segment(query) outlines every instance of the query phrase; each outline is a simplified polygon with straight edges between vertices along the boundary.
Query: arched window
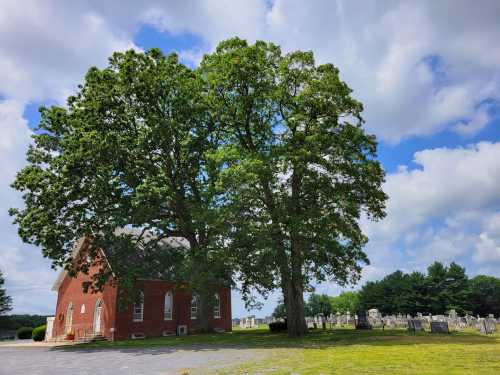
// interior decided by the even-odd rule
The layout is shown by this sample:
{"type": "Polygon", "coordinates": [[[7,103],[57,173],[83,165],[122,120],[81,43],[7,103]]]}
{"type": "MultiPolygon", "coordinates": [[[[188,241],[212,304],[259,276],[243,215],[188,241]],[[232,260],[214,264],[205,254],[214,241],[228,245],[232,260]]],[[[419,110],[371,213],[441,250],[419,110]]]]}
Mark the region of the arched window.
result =
{"type": "Polygon", "coordinates": [[[72,330],[72,326],[73,310],[73,304],[70,302],[67,308],[65,322],[65,333],[69,334],[72,330]]]}
{"type": "Polygon", "coordinates": [[[215,294],[214,309],[214,317],[215,319],[219,319],[221,318],[220,309],[220,297],[218,293],[215,294]]]}
{"type": "Polygon", "coordinates": [[[81,314],[85,314],[86,310],[85,304],[82,304],[81,307],[81,312],[80,310],[81,314]]]}
{"type": "Polygon", "coordinates": [[[197,319],[198,309],[198,297],[197,295],[193,295],[191,301],[191,319],[197,319]]]}
{"type": "Polygon", "coordinates": [[[171,291],[169,291],[165,294],[164,303],[164,320],[172,320],[173,302],[173,296],[171,291]]]}
{"type": "Polygon", "coordinates": [[[133,321],[138,322],[139,322],[143,321],[144,305],[144,295],[143,291],[139,291],[133,306],[133,321]]]}
{"type": "Polygon", "coordinates": [[[101,325],[102,317],[103,303],[101,299],[99,299],[95,305],[93,321],[93,331],[96,335],[101,333],[101,325]]]}

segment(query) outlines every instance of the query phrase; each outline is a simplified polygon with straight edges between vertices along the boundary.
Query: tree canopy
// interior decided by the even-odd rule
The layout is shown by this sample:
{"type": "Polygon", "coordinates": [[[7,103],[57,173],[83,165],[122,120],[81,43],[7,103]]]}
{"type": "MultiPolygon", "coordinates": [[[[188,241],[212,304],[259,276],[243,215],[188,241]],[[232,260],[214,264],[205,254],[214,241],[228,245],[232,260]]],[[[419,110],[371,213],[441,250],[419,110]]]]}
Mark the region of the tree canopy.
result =
{"type": "Polygon", "coordinates": [[[5,281],[2,273],[0,269],[0,315],[2,315],[8,312],[12,309],[12,299],[11,297],[7,295],[5,288],[3,286],[5,282],[5,281]]]}
{"type": "MultiPolygon", "coordinates": [[[[377,140],[363,130],[362,105],[351,96],[352,90],[340,79],[338,69],[331,64],[316,65],[312,52],[299,51],[282,54],[278,46],[260,41],[250,46],[243,40],[235,38],[220,43],[215,52],[206,55],[198,68],[190,69],[179,62],[175,53],[165,57],[157,48],[141,53],[130,51],[113,55],[104,69],[91,68],[75,95],[69,97],[67,107],[54,106],[41,109],[41,120],[28,153],[28,165],[19,172],[12,186],[23,193],[25,208],[11,210],[23,240],[41,247],[44,255],[73,274],[88,271],[90,264],[99,263],[96,249],[105,248],[115,277],[125,289],[134,287],[139,279],[152,276],[191,282],[202,298],[200,312],[203,318],[210,316],[211,286],[237,275],[248,302],[251,288],[263,293],[281,287],[287,312],[289,335],[300,335],[306,332],[303,293],[311,282],[334,281],[340,284],[358,281],[363,264],[369,263],[363,247],[368,240],[358,224],[362,215],[377,221],[385,215],[384,172],[376,158],[377,140]],[[89,257],[73,258],[72,247],[80,237],[90,238],[89,257]],[[166,246],[161,239],[171,236],[185,237],[190,246],[186,249],[166,246]],[[121,228],[137,228],[134,235],[116,231],[121,228]]],[[[97,291],[109,280],[112,271],[101,261],[101,271],[88,287],[97,291]]]]}
{"type": "Polygon", "coordinates": [[[498,318],[500,315],[500,279],[495,277],[482,275],[478,275],[470,280],[470,303],[473,313],[483,316],[487,316],[489,314],[493,314],[498,318]]]}
{"type": "Polygon", "coordinates": [[[358,311],[359,305],[359,292],[346,291],[348,292],[343,292],[338,295],[334,297],[330,297],[330,301],[332,308],[332,313],[339,313],[344,314],[348,311],[351,313],[358,311]]]}
{"type": "Polygon", "coordinates": [[[322,315],[327,318],[332,312],[332,307],[329,295],[324,294],[318,295],[320,294],[310,293],[306,306],[306,316],[313,316],[322,315]]]}
{"type": "Polygon", "coordinates": [[[464,268],[453,262],[447,267],[438,261],[428,267],[427,275],[417,272],[406,274],[398,270],[379,281],[365,283],[359,293],[361,306],[366,309],[375,308],[386,314],[397,313],[406,313],[414,315],[418,312],[422,313],[443,314],[454,308],[461,315],[472,312],[474,304],[471,300],[470,291],[471,286],[464,268]]]}
{"type": "MultiPolygon", "coordinates": [[[[206,159],[207,151],[217,147],[219,140],[205,105],[201,82],[195,72],[181,64],[175,54],[165,56],[156,48],[145,53],[127,52],[114,54],[105,69],[90,68],[76,95],[68,97],[68,108],[55,106],[41,109],[41,120],[34,138],[34,144],[28,151],[28,166],[18,173],[13,186],[24,193],[25,208],[11,211],[23,240],[42,247],[43,253],[58,266],[63,266],[73,273],[88,271],[89,264],[72,258],[72,248],[80,237],[92,238],[89,254],[95,263],[97,249],[104,248],[115,278],[119,280],[122,290],[135,286],[138,279],[151,277],[190,282],[201,297],[201,314],[209,317],[210,288],[219,281],[229,282],[231,269],[226,266],[220,229],[218,196],[214,181],[215,170],[206,159]],[[163,238],[171,236],[185,237],[189,244],[189,249],[161,246],[163,238]],[[128,227],[138,228],[134,236],[116,229],[128,227]]],[[[112,274],[102,263],[101,271],[90,286],[95,289],[102,288],[112,274]]]]}
{"type": "Polygon", "coordinates": [[[289,335],[300,335],[306,332],[303,295],[304,289],[313,281],[334,281],[340,284],[358,281],[362,264],[369,262],[362,248],[367,241],[358,223],[362,215],[375,220],[383,217],[386,197],[381,188],[385,174],[376,158],[376,139],[363,130],[362,105],[350,95],[352,91],[340,78],[338,69],[331,64],[316,65],[312,53],[299,51],[283,54],[277,45],[259,41],[250,46],[243,40],[235,38],[219,44],[215,52],[205,56],[200,66],[201,75],[206,78],[210,105],[225,136],[225,143],[212,154],[213,161],[223,166],[219,181],[226,203],[225,218],[231,226],[229,246],[232,254],[243,261],[238,264],[244,290],[251,285],[258,285],[263,289],[282,288],[288,319],[289,335]]]}

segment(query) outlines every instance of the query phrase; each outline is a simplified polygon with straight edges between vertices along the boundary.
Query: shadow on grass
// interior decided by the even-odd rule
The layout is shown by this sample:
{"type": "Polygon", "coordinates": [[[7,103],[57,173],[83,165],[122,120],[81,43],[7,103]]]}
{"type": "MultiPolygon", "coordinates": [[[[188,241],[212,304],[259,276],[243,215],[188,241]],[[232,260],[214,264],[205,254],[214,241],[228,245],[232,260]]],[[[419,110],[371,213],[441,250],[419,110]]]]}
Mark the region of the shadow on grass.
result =
{"type": "Polygon", "coordinates": [[[455,332],[448,334],[434,334],[426,332],[411,334],[405,330],[399,329],[382,331],[377,329],[369,331],[359,331],[351,329],[335,329],[324,331],[320,330],[312,331],[306,336],[299,338],[290,338],[286,334],[276,333],[271,333],[267,330],[239,331],[220,334],[191,335],[180,337],[162,337],[137,340],[127,340],[112,342],[102,342],[50,348],[50,350],[75,352],[76,351],[94,352],[106,350],[116,350],[139,355],[157,355],[183,351],[199,352],[226,349],[266,349],[287,348],[310,349],[327,349],[352,345],[375,346],[394,346],[440,344],[447,345],[500,345],[500,335],[485,336],[475,332],[455,332]]]}

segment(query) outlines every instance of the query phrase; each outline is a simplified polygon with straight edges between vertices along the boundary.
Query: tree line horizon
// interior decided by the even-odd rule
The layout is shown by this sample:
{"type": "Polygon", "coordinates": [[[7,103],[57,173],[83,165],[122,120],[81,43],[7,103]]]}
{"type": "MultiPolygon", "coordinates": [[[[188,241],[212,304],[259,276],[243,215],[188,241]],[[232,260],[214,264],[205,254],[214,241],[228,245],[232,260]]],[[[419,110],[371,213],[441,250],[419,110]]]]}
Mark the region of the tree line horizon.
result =
{"type": "Polygon", "coordinates": [[[272,290],[281,290],[288,313],[288,332],[290,336],[301,336],[307,332],[304,313],[304,292],[314,282],[333,281],[341,285],[358,282],[362,267],[370,262],[363,249],[368,240],[358,224],[362,216],[375,221],[384,218],[387,197],[382,189],[385,173],[378,160],[376,137],[364,131],[363,105],[352,96],[352,90],[340,78],[338,69],[332,64],[316,64],[312,52],[294,51],[284,54],[278,45],[261,41],[250,44],[237,37],[222,42],[193,69],[181,63],[176,54],[165,55],[157,48],[142,53],[132,50],[113,54],[105,68],[91,67],[75,93],[68,97],[66,106],[42,107],[40,120],[27,153],[28,164],[18,173],[12,186],[23,194],[24,207],[10,209],[22,241],[41,247],[44,256],[73,275],[97,265],[101,269],[84,288],[89,292],[101,290],[111,278],[120,284],[120,300],[133,300],[141,280],[152,274],[174,281],[188,281],[200,298],[199,315],[202,331],[213,331],[210,320],[215,286],[222,283],[241,285],[241,292],[248,306],[255,303],[255,293],[265,296],[272,290]],[[184,237],[189,243],[189,250],[163,246],[161,239],[172,236],[184,237]],[[81,237],[91,238],[90,246],[85,256],[72,257],[73,244],[81,237]],[[141,229],[141,235],[116,235],[115,229],[129,226],[141,229]],[[97,254],[99,248],[104,248],[114,273],[97,254]],[[144,235],[147,229],[154,237],[144,235]]]}
{"type": "MultiPolygon", "coordinates": [[[[500,317],[500,278],[481,274],[471,278],[467,276],[465,268],[452,261],[448,266],[436,261],[427,268],[427,273],[416,271],[405,273],[399,270],[387,275],[380,280],[367,282],[357,291],[348,291],[342,292],[337,296],[331,296],[324,294],[311,293],[305,307],[305,315],[310,316],[320,315],[327,316],[338,313],[344,314],[348,312],[355,314],[361,310],[367,311],[374,308],[384,315],[408,314],[415,316],[419,313],[426,315],[440,315],[447,314],[453,309],[459,316],[472,315],[487,316],[492,313],[495,317],[500,317]]],[[[282,319],[286,318],[286,307],[280,302],[273,312],[273,317],[282,319]]]]}

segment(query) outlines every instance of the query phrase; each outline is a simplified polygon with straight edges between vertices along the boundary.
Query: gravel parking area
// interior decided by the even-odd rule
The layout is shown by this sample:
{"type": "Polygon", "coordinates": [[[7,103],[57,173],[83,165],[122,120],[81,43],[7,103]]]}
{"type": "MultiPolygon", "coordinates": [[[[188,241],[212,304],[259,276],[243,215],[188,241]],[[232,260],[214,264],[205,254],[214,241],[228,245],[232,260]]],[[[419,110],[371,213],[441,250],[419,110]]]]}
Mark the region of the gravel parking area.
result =
{"type": "Polygon", "coordinates": [[[86,374],[90,375],[111,374],[119,374],[150,375],[191,374],[190,368],[197,373],[203,373],[203,369],[212,370],[260,358],[266,354],[266,350],[258,349],[205,347],[114,349],[79,349],[67,347],[52,348],[48,347],[18,347],[0,346],[0,375],[62,375],[70,374],[75,375],[86,374]]]}

